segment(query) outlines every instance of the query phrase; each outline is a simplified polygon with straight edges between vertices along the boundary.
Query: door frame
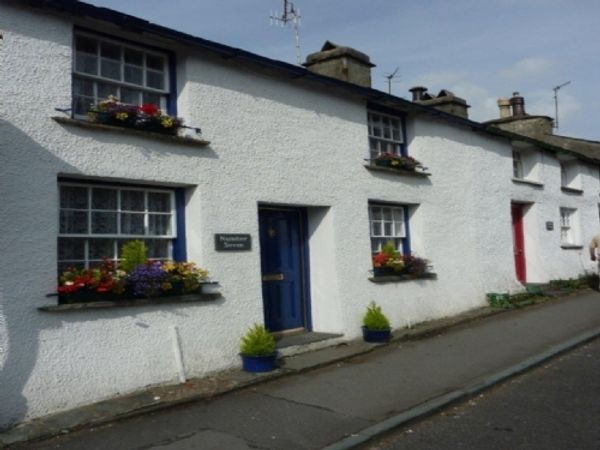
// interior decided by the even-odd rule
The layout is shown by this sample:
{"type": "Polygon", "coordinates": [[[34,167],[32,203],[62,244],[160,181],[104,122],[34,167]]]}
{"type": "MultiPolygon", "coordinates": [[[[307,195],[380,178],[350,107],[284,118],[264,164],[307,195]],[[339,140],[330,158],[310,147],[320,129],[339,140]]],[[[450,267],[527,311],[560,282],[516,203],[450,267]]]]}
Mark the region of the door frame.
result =
{"type": "MultiPolygon", "coordinates": [[[[260,266],[261,294],[262,297],[262,250],[260,247],[260,210],[267,210],[297,212],[299,221],[299,240],[301,243],[299,251],[300,253],[300,279],[301,303],[303,311],[303,319],[305,331],[312,331],[312,315],[310,285],[310,260],[308,230],[308,216],[306,207],[291,205],[263,203],[259,203],[257,217],[258,221],[259,249],[260,266]]],[[[266,311],[264,297],[262,298],[263,318],[266,326],[266,311]]],[[[285,329],[277,333],[286,333],[285,329]]]]}
{"type": "Polygon", "coordinates": [[[511,202],[511,228],[513,239],[513,262],[515,270],[515,275],[518,281],[523,284],[527,283],[527,268],[526,247],[524,226],[525,208],[528,204],[517,202],[511,202]],[[517,258],[522,259],[522,280],[519,276],[519,271],[517,262],[517,258]],[[516,253],[518,240],[520,239],[521,243],[521,254],[519,257],[516,253]],[[515,224],[515,210],[518,210],[520,216],[517,227],[515,224]],[[521,235],[517,237],[515,227],[521,235]]]}

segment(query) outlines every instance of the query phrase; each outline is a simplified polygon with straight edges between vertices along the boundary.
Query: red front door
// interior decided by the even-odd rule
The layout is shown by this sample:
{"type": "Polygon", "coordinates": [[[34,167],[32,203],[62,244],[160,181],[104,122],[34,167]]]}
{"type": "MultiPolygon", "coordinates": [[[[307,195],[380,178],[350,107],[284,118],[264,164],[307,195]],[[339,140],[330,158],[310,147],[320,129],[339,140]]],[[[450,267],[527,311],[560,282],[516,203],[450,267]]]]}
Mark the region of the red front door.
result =
{"type": "Polygon", "coordinates": [[[523,283],[526,281],[526,265],[525,252],[523,228],[523,205],[513,203],[511,206],[512,224],[513,236],[513,248],[515,263],[516,276],[519,281],[523,283]]]}

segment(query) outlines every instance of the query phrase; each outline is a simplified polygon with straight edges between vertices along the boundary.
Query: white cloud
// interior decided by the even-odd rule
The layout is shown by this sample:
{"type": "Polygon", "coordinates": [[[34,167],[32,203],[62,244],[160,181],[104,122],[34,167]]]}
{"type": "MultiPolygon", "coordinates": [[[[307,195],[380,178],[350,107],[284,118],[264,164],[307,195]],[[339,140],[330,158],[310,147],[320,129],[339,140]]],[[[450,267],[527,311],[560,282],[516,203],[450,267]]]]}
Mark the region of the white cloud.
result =
{"type": "Polygon", "coordinates": [[[545,58],[537,57],[529,57],[531,58],[526,58],[519,61],[511,67],[501,71],[500,75],[505,78],[512,80],[519,80],[527,78],[536,77],[546,74],[555,65],[554,61],[545,58]]]}
{"type": "MultiPolygon", "coordinates": [[[[553,117],[555,116],[555,105],[552,91],[544,90],[540,90],[529,93],[526,99],[526,112],[531,115],[543,115],[553,117]]],[[[559,104],[559,123],[564,121],[567,122],[581,110],[582,106],[575,97],[566,92],[561,91],[558,98],[559,104]]]]}

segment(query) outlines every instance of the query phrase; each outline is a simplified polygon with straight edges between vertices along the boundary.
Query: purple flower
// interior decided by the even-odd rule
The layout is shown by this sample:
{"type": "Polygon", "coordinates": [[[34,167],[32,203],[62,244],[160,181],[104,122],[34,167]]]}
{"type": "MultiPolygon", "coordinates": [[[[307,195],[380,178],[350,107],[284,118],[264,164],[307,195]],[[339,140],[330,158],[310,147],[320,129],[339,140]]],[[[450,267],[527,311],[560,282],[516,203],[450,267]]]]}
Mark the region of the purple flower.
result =
{"type": "Polygon", "coordinates": [[[126,280],[133,286],[134,295],[155,296],[159,294],[161,290],[161,285],[167,277],[167,272],[164,270],[160,261],[152,261],[138,266],[129,273],[126,280]]]}

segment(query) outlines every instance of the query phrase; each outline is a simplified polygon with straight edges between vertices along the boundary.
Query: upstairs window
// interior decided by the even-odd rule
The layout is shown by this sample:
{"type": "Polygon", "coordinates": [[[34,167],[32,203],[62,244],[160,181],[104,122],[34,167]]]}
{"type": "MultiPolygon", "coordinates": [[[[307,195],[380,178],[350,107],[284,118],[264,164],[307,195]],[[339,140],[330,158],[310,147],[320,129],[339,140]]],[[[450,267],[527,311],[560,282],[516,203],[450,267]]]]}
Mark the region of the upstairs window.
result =
{"type": "Polygon", "coordinates": [[[369,140],[370,158],[374,159],[382,153],[389,153],[400,156],[405,154],[405,137],[404,126],[402,118],[376,112],[372,111],[368,111],[368,130],[369,140]]]}
{"type": "Polygon", "coordinates": [[[517,180],[522,180],[537,183],[541,183],[541,153],[536,148],[520,146],[516,148],[513,147],[512,154],[513,174],[513,178],[517,180]]]}
{"type": "Polygon", "coordinates": [[[396,250],[402,254],[410,254],[410,248],[408,238],[408,224],[407,220],[408,212],[405,206],[396,205],[376,204],[374,203],[369,205],[370,234],[371,240],[371,249],[373,254],[380,252],[383,246],[388,242],[393,242],[396,250]]]}
{"type": "Polygon", "coordinates": [[[573,190],[581,190],[582,188],[581,175],[579,166],[576,161],[560,161],[561,177],[561,187],[573,190]]]}
{"type": "Polygon", "coordinates": [[[74,39],[73,86],[73,112],[75,116],[85,116],[91,105],[115,95],[122,103],[138,105],[149,103],[157,105],[160,109],[167,110],[169,90],[168,54],[154,51],[110,39],[100,38],[93,35],[77,32],[74,39]]]}
{"type": "Polygon", "coordinates": [[[523,171],[523,167],[522,156],[520,152],[515,150],[514,149],[512,153],[513,163],[513,177],[516,178],[520,179],[524,178],[523,171]]]}
{"type": "Polygon", "coordinates": [[[62,182],[59,186],[60,193],[58,250],[58,263],[59,273],[69,267],[88,268],[99,264],[105,258],[117,261],[120,257],[119,253],[123,244],[131,240],[143,240],[147,247],[149,259],[173,259],[173,247],[177,229],[174,190],[166,190],[107,185],[90,185],[75,183],[62,182]]]}

